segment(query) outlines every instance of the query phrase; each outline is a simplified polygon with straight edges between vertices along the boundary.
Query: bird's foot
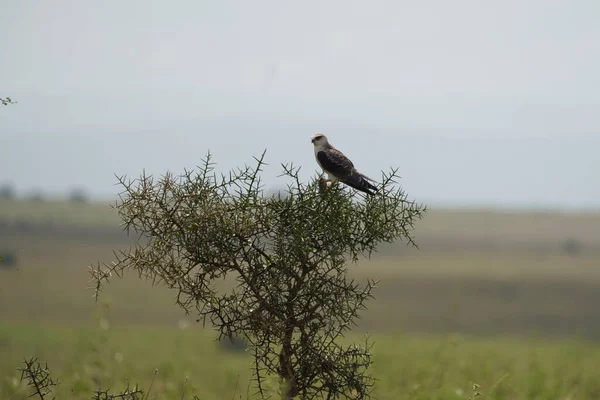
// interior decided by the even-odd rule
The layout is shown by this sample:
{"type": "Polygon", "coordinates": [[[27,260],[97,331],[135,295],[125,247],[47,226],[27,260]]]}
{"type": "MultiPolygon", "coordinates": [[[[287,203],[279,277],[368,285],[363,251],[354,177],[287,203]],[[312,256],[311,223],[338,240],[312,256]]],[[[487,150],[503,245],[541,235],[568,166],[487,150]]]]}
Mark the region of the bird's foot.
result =
{"type": "Polygon", "coordinates": [[[329,179],[326,179],[322,177],[320,177],[318,181],[318,183],[319,191],[322,193],[326,191],[330,191],[335,184],[337,184],[337,182],[333,182],[329,179]]]}
{"type": "Polygon", "coordinates": [[[327,183],[327,180],[321,177],[320,177],[318,181],[318,188],[320,193],[324,193],[325,191],[329,190],[327,183]]]}

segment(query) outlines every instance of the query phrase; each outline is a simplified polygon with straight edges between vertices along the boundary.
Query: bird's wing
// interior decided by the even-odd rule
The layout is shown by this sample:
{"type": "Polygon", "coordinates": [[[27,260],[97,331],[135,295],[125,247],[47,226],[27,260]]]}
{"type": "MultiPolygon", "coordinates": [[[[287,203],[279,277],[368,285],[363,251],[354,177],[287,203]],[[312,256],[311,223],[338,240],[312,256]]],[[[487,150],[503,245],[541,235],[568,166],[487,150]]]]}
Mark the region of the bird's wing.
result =
{"type": "Polygon", "coordinates": [[[316,156],[323,169],[342,180],[351,175],[354,168],[353,163],[343,153],[336,149],[329,149],[327,150],[319,151],[316,156]]]}
{"type": "Polygon", "coordinates": [[[357,171],[357,170],[353,169],[351,174],[343,180],[344,183],[358,190],[366,193],[372,195],[378,191],[377,187],[370,183],[369,180],[374,181],[369,178],[357,171]]]}

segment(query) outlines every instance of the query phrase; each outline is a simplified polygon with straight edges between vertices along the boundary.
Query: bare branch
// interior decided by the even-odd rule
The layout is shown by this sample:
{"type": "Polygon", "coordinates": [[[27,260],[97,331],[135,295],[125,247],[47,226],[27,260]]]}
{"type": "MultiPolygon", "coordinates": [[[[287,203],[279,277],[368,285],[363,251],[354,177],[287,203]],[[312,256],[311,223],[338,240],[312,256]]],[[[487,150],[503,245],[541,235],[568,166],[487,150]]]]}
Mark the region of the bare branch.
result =
{"type": "Polygon", "coordinates": [[[21,373],[21,381],[26,380],[28,385],[34,390],[30,395],[30,397],[37,396],[42,400],[47,399],[52,393],[52,389],[60,383],[58,380],[53,380],[50,375],[50,371],[47,364],[43,367],[37,360],[37,358],[32,358],[23,360],[24,367],[19,369],[21,373]]]}

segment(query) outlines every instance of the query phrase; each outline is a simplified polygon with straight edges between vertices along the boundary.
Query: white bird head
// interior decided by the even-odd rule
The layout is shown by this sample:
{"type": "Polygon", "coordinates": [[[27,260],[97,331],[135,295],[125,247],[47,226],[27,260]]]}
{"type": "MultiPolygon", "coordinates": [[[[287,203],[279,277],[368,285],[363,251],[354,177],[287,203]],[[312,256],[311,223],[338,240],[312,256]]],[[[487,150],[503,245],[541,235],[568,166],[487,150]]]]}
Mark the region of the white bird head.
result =
{"type": "Polygon", "coordinates": [[[327,137],[324,134],[320,133],[316,133],[312,136],[311,141],[315,147],[316,148],[324,148],[328,146],[329,145],[327,137]]]}

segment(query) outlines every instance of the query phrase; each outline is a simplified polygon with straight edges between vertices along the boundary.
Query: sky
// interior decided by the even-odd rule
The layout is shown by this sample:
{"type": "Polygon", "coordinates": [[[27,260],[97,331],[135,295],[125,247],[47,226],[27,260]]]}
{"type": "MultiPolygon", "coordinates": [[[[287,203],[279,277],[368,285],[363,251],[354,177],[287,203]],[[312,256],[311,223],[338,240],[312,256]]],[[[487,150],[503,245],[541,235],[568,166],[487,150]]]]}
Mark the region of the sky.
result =
{"type": "Polygon", "coordinates": [[[115,175],[180,173],[196,166],[210,149],[221,171],[252,162],[253,157],[267,149],[264,183],[270,187],[283,186],[280,164],[288,161],[302,167],[302,177],[309,181],[318,171],[310,138],[316,131],[327,134],[331,143],[349,156],[360,170],[375,179],[391,167],[399,168],[401,186],[416,200],[438,206],[472,206],[573,209],[600,209],[600,111],[600,2],[571,0],[439,1],[251,1],[64,1],[2,0],[0,55],[0,97],[10,96],[19,103],[0,108],[0,184],[13,183],[21,194],[35,189],[56,196],[81,187],[94,196],[111,200],[118,191],[115,175]]]}

